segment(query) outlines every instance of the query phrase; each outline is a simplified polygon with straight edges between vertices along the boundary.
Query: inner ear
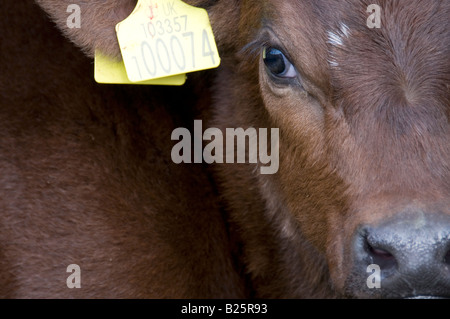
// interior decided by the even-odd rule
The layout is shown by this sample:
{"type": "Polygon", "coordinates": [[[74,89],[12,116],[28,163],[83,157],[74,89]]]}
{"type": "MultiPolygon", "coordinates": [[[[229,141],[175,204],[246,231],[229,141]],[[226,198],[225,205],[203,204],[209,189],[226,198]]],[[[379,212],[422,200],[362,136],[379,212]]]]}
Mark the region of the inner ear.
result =
{"type": "Polygon", "coordinates": [[[113,58],[121,59],[121,55],[115,30],[116,24],[126,18],[132,12],[136,5],[137,0],[104,0],[100,1],[80,0],[35,0],[39,6],[47,12],[66,37],[83,50],[88,56],[93,57],[96,49],[113,58]],[[67,9],[72,5],[78,5],[80,9],[80,21],[81,23],[79,28],[69,28],[67,21],[73,11],[67,9]]]}

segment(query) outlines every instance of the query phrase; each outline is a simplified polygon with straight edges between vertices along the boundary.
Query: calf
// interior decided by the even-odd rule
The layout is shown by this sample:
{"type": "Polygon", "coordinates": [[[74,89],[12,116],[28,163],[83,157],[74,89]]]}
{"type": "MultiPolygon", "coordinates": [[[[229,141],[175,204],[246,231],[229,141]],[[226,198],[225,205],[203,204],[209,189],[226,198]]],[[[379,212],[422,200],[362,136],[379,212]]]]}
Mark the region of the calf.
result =
{"type": "MultiPolygon", "coordinates": [[[[184,89],[98,87],[89,80],[88,61],[65,45],[61,49],[51,48],[62,41],[55,36],[44,45],[34,38],[32,53],[40,52],[40,69],[32,70],[32,56],[26,63],[11,62],[11,52],[22,42],[11,43],[9,78],[18,73],[22,76],[1,94],[9,100],[2,109],[3,150],[2,187],[2,277],[11,289],[11,296],[69,296],[74,293],[58,287],[59,269],[74,259],[89,274],[81,291],[88,295],[175,297],[353,297],[450,297],[450,130],[450,59],[449,1],[409,1],[255,0],[186,1],[208,9],[222,58],[221,68],[192,78],[184,89]],[[199,165],[177,166],[170,162],[169,131],[201,117],[210,128],[279,128],[279,170],[275,175],[260,174],[259,164],[215,164],[205,170],[199,165]],[[369,28],[367,8],[374,3],[381,9],[379,28],[369,28]],[[369,286],[367,270],[379,269],[380,288],[369,286]],[[34,83],[44,75],[39,70],[46,71],[46,86],[34,83]],[[184,99],[167,98],[174,91],[184,99]]],[[[91,56],[96,48],[115,58],[120,56],[113,26],[131,12],[136,1],[80,2],[84,25],[79,29],[66,28],[68,1],[37,0],[68,38],[91,56]]]]}
{"type": "MultiPolygon", "coordinates": [[[[280,166],[278,174],[270,176],[255,174],[249,166],[218,166],[216,172],[234,224],[243,245],[243,255],[258,297],[320,297],[333,295],[352,297],[450,296],[450,125],[450,28],[449,23],[450,5],[449,1],[308,1],[290,0],[286,1],[265,1],[259,6],[249,1],[239,1],[240,14],[235,23],[234,46],[217,76],[214,125],[228,126],[280,127],[280,166]],[[380,28],[369,28],[367,8],[374,3],[381,7],[380,28]],[[374,288],[367,284],[369,265],[380,266],[381,289],[374,288]]],[[[226,22],[217,22],[222,29],[226,22]]]]}

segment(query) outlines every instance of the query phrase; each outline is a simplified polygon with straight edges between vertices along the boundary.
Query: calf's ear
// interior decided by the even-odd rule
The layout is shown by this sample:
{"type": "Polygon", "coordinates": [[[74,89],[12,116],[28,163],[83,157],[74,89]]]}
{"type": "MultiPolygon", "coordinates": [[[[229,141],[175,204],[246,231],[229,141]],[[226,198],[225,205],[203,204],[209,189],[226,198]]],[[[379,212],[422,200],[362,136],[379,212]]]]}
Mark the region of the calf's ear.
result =
{"type": "Polygon", "coordinates": [[[115,58],[120,59],[120,52],[115,31],[115,25],[127,17],[133,10],[138,0],[35,0],[49,15],[66,37],[83,50],[88,56],[93,57],[96,48],[108,55],[115,58]],[[72,12],[73,5],[78,5],[80,9],[80,27],[70,28],[67,22],[72,12]]]}
{"type": "MultiPolygon", "coordinates": [[[[136,5],[137,0],[35,0],[40,7],[49,14],[51,18],[66,37],[83,50],[88,56],[93,57],[96,49],[113,58],[121,59],[120,49],[119,48],[115,31],[115,27],[117,23],[123,20],[132,12],[136,5]],[[80,10],[80,23],[79,27],[70,28],[67,20],[71,17],[73,5],[77,5],[80,10]]],[[[202,7],[208,10],[218,46],[227,49],[237,39],[234,29],[239,18],[239,8],[240,0],[187,0],[184,2],[198,7],[202,7]]]]}

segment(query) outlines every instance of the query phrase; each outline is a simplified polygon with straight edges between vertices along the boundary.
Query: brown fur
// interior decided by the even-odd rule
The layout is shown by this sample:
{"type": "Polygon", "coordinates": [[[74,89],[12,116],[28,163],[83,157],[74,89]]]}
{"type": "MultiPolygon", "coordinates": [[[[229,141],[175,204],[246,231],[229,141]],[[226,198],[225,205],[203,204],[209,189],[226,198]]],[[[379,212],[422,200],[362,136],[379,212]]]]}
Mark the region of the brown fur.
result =
{"type": "MultiPolygon", "coordinates": [[[[186,2],[207,7],[222,57],[221,68],[194,76],[184,88],[101,86],[93,83],[90,61],[59,36],[30,1],[19,5],[1,4],[1,12],[12,12],[10,20],[0,19],[3,28],[14,26],[14,31],[3,40],[1,90],[2,97],[0,159],[1,227],[0,266],[1,292],[3,297],[288,297],[339,297],[348,294],[345,285],[351,263],[350,238],[359,224],[374,224],[412,205],[426,211],[450,214],[450,129],[449,1],[409,1],[381,0],[384,27],[378,31],[365,27],[367,1],[296,0],[280,1],[188,1],[186,2]],[[210,127],[280,127],[280,170],[276,175],[260,176],[251,164],[224,164],[207,168],[196,165],[174,165],[170,159],[170,134],[175,127],[190,127],[194,119],[204,118],[210,127]],[[302,75],[304,89],[276,86],[268,77],[259,53],[266,42],[280,41],[302,75]],[[82,289],[69,290],[65,285],[65,266],[77,262],[82,268],[82,289]],[[327,31],[338,31],[340,22],[346,22],[352,34],[340,49],[327,44],[327,31]],[[333,69],[327,61],[332,53],[340,65],[333,69]]],[[[36,0],[68,38],[90,56],[96,47],[113,57],[120,57],[113,26],[131,11],[135,1],[36,0]],[[69,30],[65,27],[68,3],[79,3],[83,11],[82,29],[69,30]]]]}
{"type": "Polygon", "coordinates": [[[13,30],[3,36],[1,56],[1,117],[0,176],[1,246],[0,272],[2,297],[60,297],[183,298],[242,297],[244,289],[235,269],[225,224],[207,176],[201,166],[174,165],[170,159],[172,130],[180,126],[189,127],[202,106],[195,102],[198,96],[208,96],[208,91],[194,84],[179,88],[114,86],[100,86],[93,81],[92,61],[84,57],[79,50],[68,43],[51,24],[39,7],[30,1],[15,3],[4,1],[1,5],[2,18],[0,23],[3,30],[13,30]],[[74,263],[81,267],[81,289],[68,289],[66,285],[66,267],[74,263]]]}

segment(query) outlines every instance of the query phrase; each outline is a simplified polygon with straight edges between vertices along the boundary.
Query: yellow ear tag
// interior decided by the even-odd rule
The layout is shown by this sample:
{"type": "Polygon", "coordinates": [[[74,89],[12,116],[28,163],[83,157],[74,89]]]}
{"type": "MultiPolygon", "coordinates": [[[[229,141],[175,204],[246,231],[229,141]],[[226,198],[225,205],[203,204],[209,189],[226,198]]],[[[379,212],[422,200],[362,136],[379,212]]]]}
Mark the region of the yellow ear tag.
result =
{"type": "Polygon", "coordinates": [[[96,82],[104,84],[128,84],[151,85],[172,85],[176,86],[183,85],[186,80],[186,75],[182,74],[174,76],[166,77],[158,79],[139,82],[132,82],[128,79],[123,61],[115,61],[96,50],[94,64],[95,62],[94,73],[94,77],[96,82]]]}
{"type": "Polygon", "coordinates": [[[207,12],[203,9],[191,6],[180,0],[139,0],[136,7],[129,17],[116,25],[116,31],[123,59],[128,77],[131,82],[137,82],[160,78],[218,67],[220,63],[220,59],[207,12]]]}

